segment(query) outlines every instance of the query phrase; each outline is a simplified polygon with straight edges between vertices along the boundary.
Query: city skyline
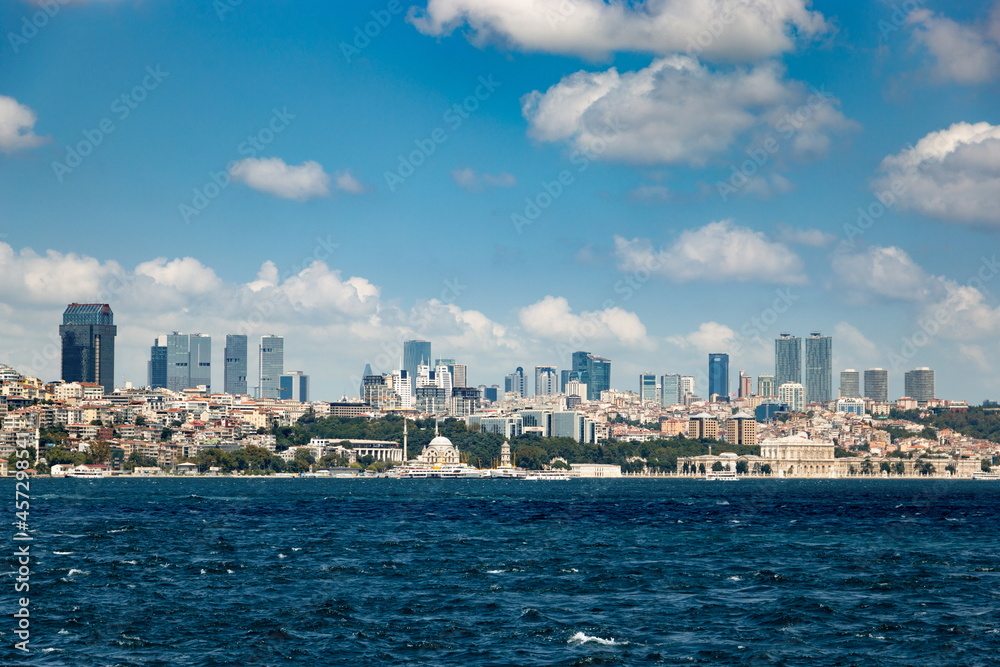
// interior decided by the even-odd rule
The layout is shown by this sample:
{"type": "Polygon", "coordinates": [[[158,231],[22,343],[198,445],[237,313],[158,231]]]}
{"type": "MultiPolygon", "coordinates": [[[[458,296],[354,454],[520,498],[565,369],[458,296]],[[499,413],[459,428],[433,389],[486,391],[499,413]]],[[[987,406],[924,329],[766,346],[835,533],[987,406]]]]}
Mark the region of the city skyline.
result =
{"type": "Polygon", "coordinates": [[[950,370],[936,379],[938,393],[975,402],[997,397],[1000,315],[996,245],[1000,191],[1000,96],[996,41],[989,30],[995,0],[899,7],[885,1],[740,3],[728,24],[697,3],[625,4],[616,15],[599,2],[514,2],[524,19],[507,23],[469,2],[404,3],[386,16],[386,3],[300,3],[280,10],[268,3],[195,3],[180,7],[119,1],[58,3],[60,14],[34,27],[38,3],[16,0],[0,5],[0,23],[10,27],[0,100],[0,192],[6,205],[0,225],[0,309],[9,325],[0,332],[0,361],[54,379],[60,362],[52,323],[67,302],[110,302],[119,320],[115,384],[146,382],[151,341],[164,331],[202,331],[218,337],[211,364],[224,368],[222,335],[280,332],[289,338],[287,367],[308,369],[317,395],[355,394],[365,362],[382,372],[398,365],[402,340],[431,339],[437,354],[469,364],[469,384],[496,384],[516,366],[570,368],[572,351],[593,350],[614,361],[616,385],[647,371],[705,377],[704,355],[726,351],[733,369],[772,374],[773,339],[783,331],[834,336],[832,369],[887,368],[893,396],[903,393],[905,371],[925,367],[950,370]],[[356,46],[375,13],[387,20],[356,46]],[[290,40],[299,47],[285,59],[271,54],[290,40]],[[685,26],[682,37],[662,26],[685,26]],[[186,35],[183,50],[170,35],[186,35]]]}

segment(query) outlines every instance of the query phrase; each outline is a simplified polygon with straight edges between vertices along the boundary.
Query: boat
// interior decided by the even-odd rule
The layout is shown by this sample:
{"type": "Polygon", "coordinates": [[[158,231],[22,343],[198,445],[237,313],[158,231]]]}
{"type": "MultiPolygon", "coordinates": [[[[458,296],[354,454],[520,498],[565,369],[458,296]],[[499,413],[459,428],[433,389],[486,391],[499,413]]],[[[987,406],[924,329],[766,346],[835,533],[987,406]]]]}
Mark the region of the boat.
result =
{"type": "Polygon", "coordinates": [[[550,471],[540,471],[527,473],[523,478],[523,479],[531,481],[567,481],[576,476],[560,471],[552,470],[550,471]]]}
{"type": "Polygon", "coordinates": [[[707,471],[704,479],[707,481],[739,481],[739,478],[734,470],[723,470],[721,471],[707,471]]]}
{"type": "Polygon", "coordinates": [[[973,481],[974,480],[991,481],[996,480],[1000,480],[1000,473],[988,472],[975,472],[972,476],[973,481]]]}

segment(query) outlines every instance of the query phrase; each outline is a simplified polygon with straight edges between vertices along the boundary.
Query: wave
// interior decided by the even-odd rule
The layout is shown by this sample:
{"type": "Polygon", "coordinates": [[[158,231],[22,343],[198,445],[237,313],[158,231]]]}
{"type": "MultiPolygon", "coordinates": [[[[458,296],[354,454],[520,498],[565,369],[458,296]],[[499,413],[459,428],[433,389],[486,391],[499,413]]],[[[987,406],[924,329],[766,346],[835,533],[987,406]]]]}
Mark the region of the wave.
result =
{"type": "Polygon", "coordinates": [[[588,643],[595,643],[607,646],[616,646],[628,643],[616,641],[612,638],[608,639],[596,636],[588,635],[582,632],[577,632],[569,638],[567,643],[572,646],[579,646],[588,643]]]}

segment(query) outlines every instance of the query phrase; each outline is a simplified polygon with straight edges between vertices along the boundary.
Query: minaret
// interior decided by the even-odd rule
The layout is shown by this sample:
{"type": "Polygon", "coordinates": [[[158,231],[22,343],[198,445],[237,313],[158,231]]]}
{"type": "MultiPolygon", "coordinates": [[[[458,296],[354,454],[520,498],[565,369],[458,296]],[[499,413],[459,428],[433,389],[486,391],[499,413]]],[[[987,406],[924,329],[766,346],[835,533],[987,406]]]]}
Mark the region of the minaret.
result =
{"type": "Polygon", "coordinates": [[[504,441],[501,447],[501,467],[511,467],[511,452],[510,445],[508,441],[504,441]]]}
{"type": "Polygon", "coordinates": [[[408,459],[407,446],[408,448],[408,421],[404,416],[403,444],[403,462],[405,463],[408,459]]]}

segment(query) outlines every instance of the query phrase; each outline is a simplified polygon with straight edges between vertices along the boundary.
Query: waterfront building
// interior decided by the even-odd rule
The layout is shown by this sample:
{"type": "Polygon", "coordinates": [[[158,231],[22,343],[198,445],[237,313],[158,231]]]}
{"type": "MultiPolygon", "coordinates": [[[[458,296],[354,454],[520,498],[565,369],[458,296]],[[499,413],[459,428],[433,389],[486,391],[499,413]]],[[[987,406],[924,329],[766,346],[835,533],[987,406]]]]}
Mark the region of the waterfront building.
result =
{"type": "Polygon", "coordinates": [[[559,375],[555,366],[535,366],[535,396],[555,395],[559,393],[559,375]]]}
{"type": "Polygon", "coordinates": [[[786,404],[791,412],[803,412],[806,404],[806,389],[801,383],[786,383],[778,387],[778,397],[780,402],[786,404]]]}
{"type": "Polygon", "coordinates": [[[270,398],[275,399],[279,398],[280,386],[280,378],[284,371],[284,337],[273,335],[265,335],[260,339],[259,354],[259,373],[258,396],[262,398],[270,398]]]}
{"type": "Polygon", "coordinates": [[[846,369],[840,373],[840,398],[861,398],[860,385],[860,373],[853,369],[846,369]]]}
{"type": "Polygon", "coordinates": [[[828,403],[833,399],[832,390],[832,338],[813,331],[805,341],[805,373],[806,403],[828,403]]]}
{"type": "Polygon", "coordinates": [[[802,379],[801,366],[801,360],[802,342],[801,338],[795,337],[788,333],[782,333],[775,341],[775,383],[777,387],[787,383],[801,383],[802,379]]]}
{"type": "Polygon", "coordinates": [[[58,328],[62,346],[61,355],[61,379],[65,382],[82,382],[100,384],[108,395],[114,391],[115,343],[117,328],[114,324],[113,312],[107,303],[94,303],[88,304],[70,303],[63,312],[63,324],[58,328]]]}
{"type": "Polygon", "coordinates": [[[888,371],[881,368],[868,369],[864,373],[864,397],[880,403],[884,403],[888,401],[888,371]]]}
{"type": "Polygon", "coordinates": [[[935,387],[934,386],[934,371],[927,367],[922,367],[906,372],[904,376],[905,395],[917,401],[919,406],[923,407],[930,401],[934,400],[935,387]]]}
{"type": "Polygon", "coordinates": [[[226,343],[224,353],[224,393],[231,395],[245,395],[249,392],[247,378],[248,372],[248,336],[241,334],[228,334],[226,338],[226,343]]]}
{"type": "Polygon", "coordinates": [[[777,388],[775,376],[768,374],[763,374],[758,376],[757,391],[757,395],[760,396],[770,397],[777,396],[776,388],[777,388]]]}
{"type": "Polygon", "coordinates": [[[280,376],[279,385],[279,398],[283,400],[293,400],[305,403],[309,401],[309,376],[300,371],[292,370],[280,376]]]}
{"type": "Polygon", "coordinates": [[[461,463],[461,456],[459,451],[448,438],[438,435],[430,441],[430,442],[416,458],[418,462],[429,465],[455,465],[461,463]]]}
{"type": "Polygon", "coordinates": [[[714,401],[719,400],[728,402],[729,396],[729,355],[724,353],[710,353],[708,362],[709,400],[714,401]]]}

